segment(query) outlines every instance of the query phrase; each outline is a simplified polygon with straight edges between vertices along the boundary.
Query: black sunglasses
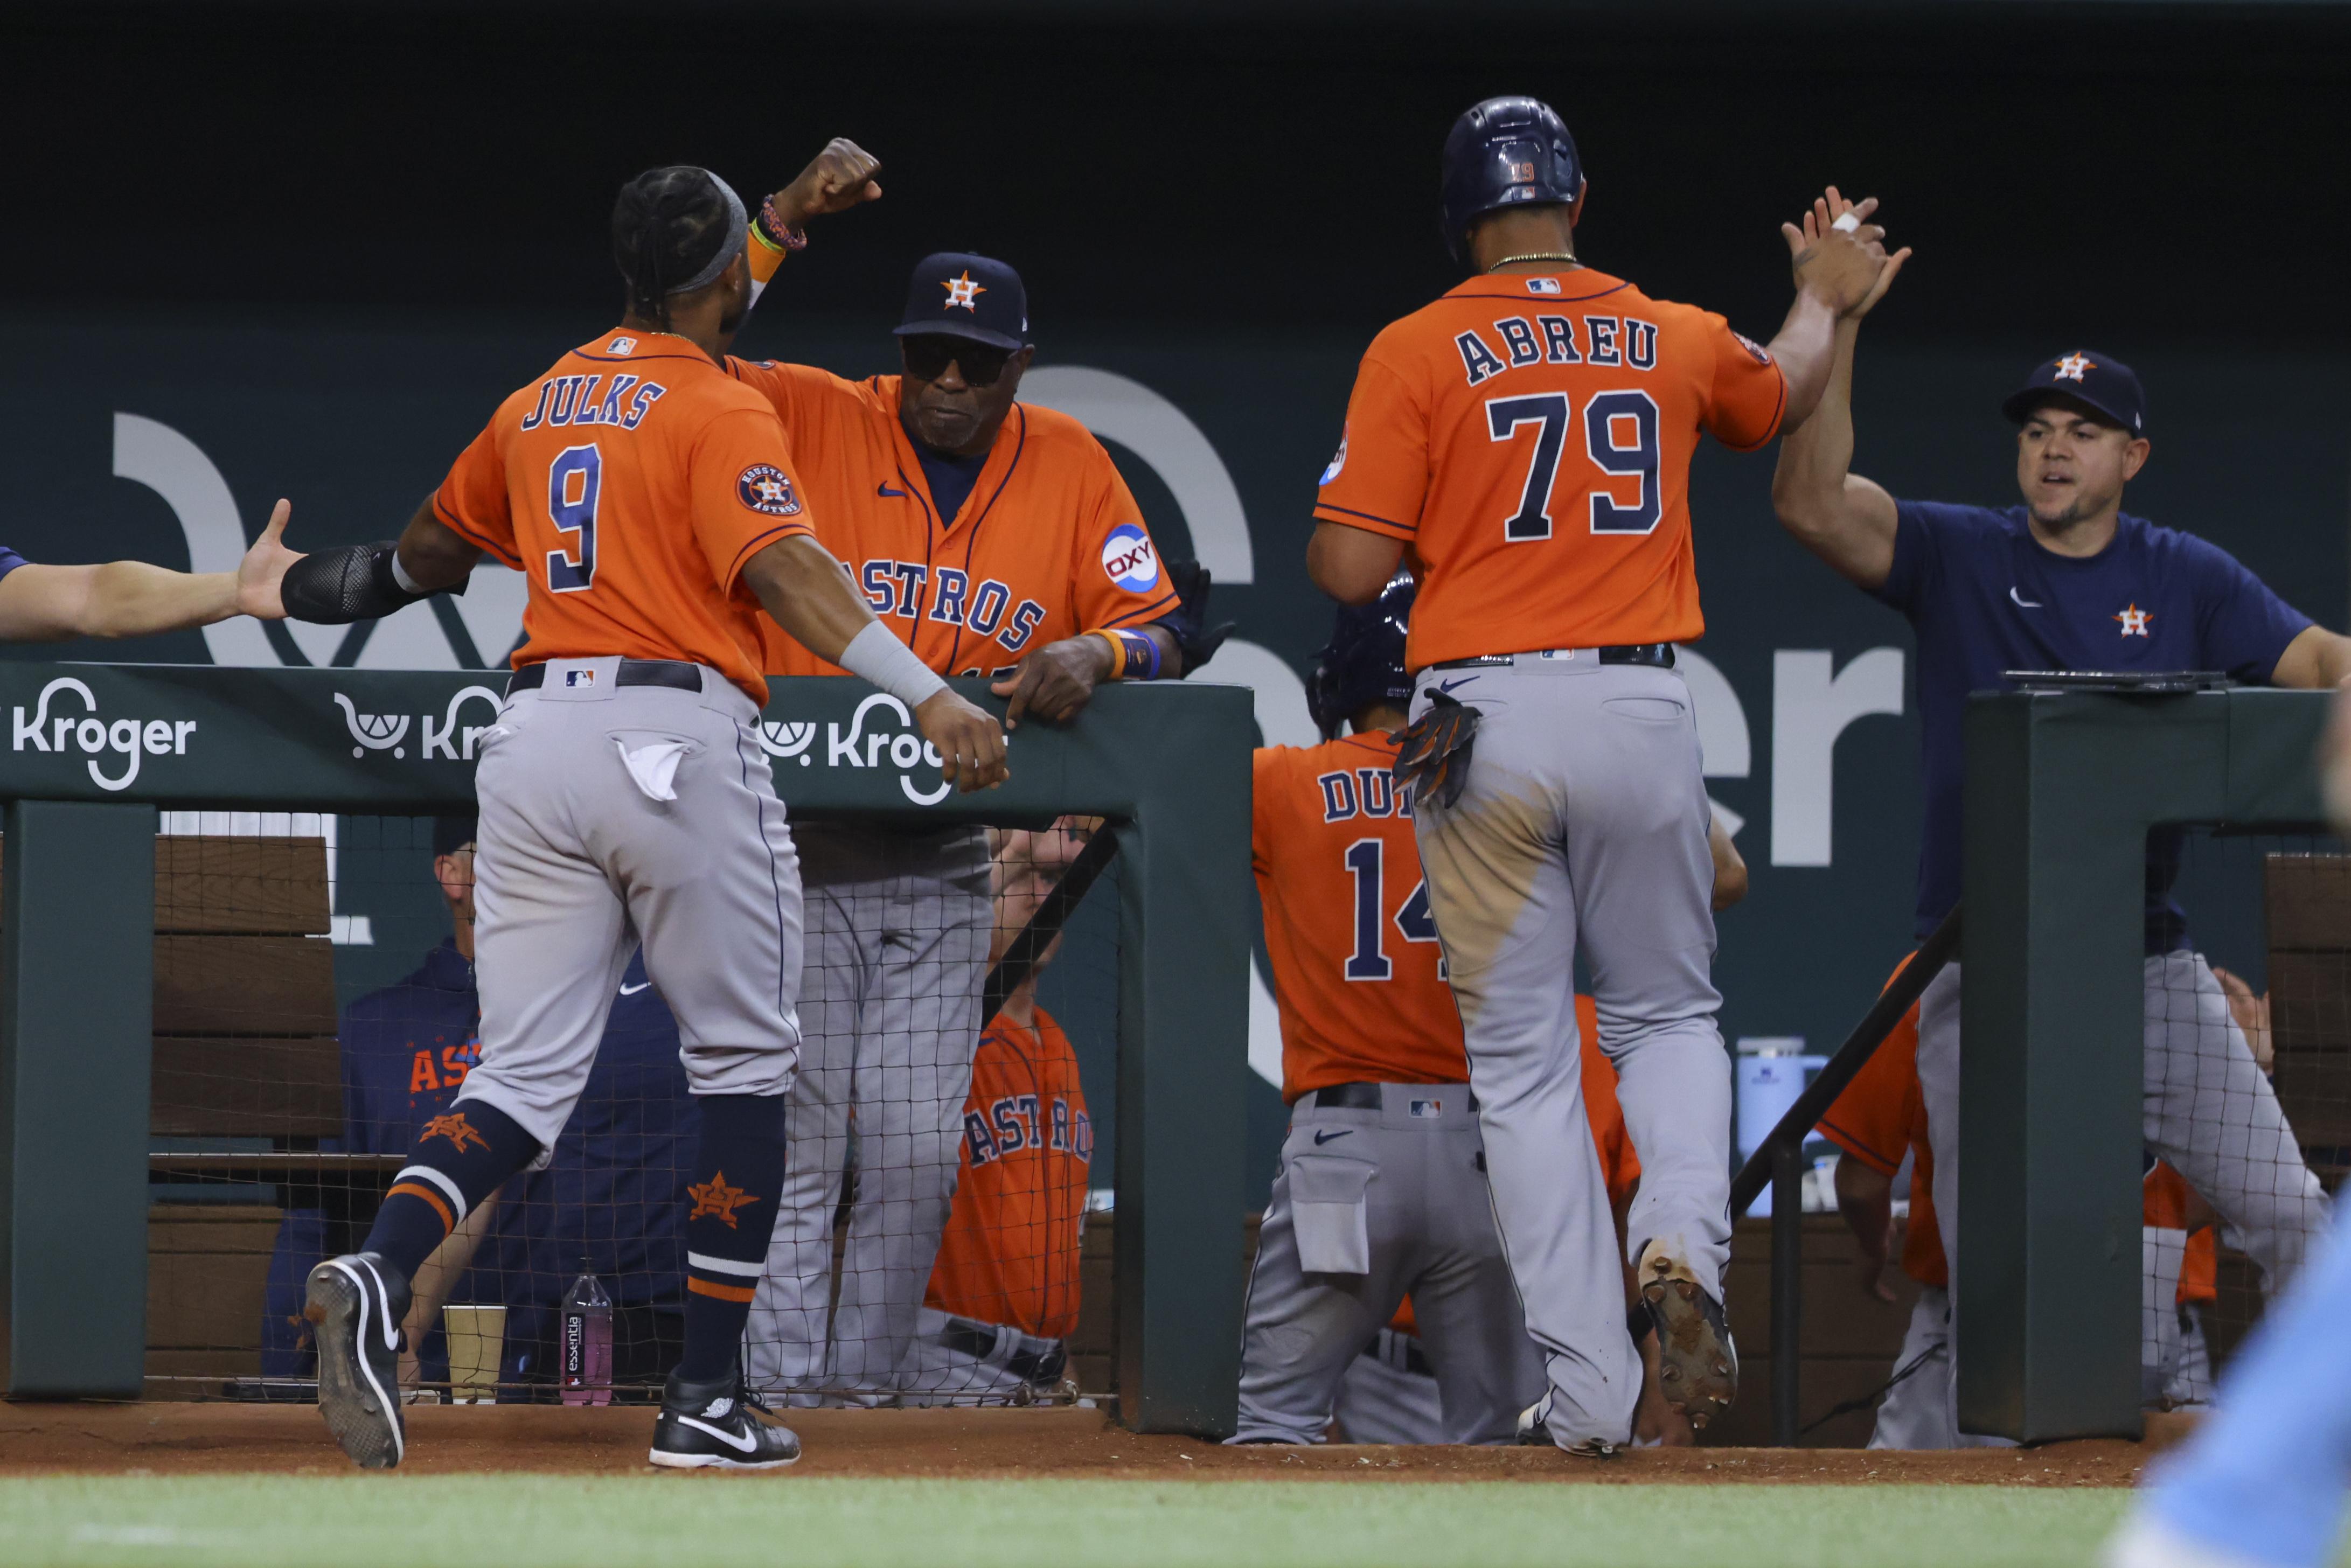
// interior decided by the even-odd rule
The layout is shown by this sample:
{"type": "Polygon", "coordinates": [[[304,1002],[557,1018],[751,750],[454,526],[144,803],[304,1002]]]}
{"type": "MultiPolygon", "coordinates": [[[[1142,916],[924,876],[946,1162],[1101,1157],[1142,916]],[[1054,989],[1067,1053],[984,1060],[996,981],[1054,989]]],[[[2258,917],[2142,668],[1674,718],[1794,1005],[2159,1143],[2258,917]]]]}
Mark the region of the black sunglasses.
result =
{"type": "Polygon", "coordinates": [[[964,381],[975,387],[991,387],[1001,376],[1013,350],[948,335],[912,335],[900,339],[906,371],[919,380],[933,381],[944,375],[951,362],[959,366],[964,381]]]}

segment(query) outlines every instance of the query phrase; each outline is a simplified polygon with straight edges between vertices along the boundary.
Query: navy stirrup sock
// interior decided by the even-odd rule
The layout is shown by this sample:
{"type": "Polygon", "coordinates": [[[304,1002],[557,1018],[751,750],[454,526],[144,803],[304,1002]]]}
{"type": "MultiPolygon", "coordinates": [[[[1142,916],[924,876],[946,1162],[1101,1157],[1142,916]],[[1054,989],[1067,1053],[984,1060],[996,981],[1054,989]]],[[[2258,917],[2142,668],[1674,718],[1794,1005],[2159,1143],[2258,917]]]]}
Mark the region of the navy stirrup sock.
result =
{"type": "Polygon", "coordinates": [[[408,1164],[399,1171],[373,1222],[362,1249],[379,1254],[409,1279],[465,1217],[509,1177],[537,1158],[542,1147],[507,1115],[485,1102],[459,1100],[445,1113],[431,1117],[420,1130],[408,1164]]]}
{"type": "Polygon", "coordinates": [[[765,1261],[785,1178],[784,1096],[714,1095],[696,1098],[702,1120],[700,1142],[687,1190],[687,1272],[683,1355],[675,1371],[683,1382],[706,1382],[724,1376],[734,1364],[765,1261]]]}

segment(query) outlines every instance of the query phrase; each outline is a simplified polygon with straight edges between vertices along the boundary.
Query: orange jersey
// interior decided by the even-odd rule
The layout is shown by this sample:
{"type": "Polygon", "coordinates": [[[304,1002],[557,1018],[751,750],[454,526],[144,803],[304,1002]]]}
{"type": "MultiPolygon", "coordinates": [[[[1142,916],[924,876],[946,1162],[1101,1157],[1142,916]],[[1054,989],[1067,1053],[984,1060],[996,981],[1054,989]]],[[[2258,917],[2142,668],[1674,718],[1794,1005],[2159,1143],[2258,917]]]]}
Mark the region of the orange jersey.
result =
{"type": "Polygon", "coordinates": [[[1264,747],[1254,752],[1253,856],[1283,1040],[1283,1095],[1291,1103],[1313,1090],[1348,1082],[1467,1082],[1463,1026],[1441,970],[1441,955],[1426,894],[1408,800],[1390,783],[1396,737],[1375,730],[1307,747],[1264,747]]]}
{"type": "Polygon", "coordinates": [[[1787,391],[1777,364],[1715,314],[1647,298],[1630,284],[1587,268],[1552,275],[1489,275],[1471,279],[1381,332],[1364,354],[1349,404],[1343,440],[1322,479],[1315,517],[1402,539],[1419,587],[1407,647],[1412,668],[1494,653],[1693,640],[1702,632],[1687,500],[1687,468],[1701,430],[1740,451],[1764,445],[1778,431],[1787,391]]]}
{"type": "Polygon", "coordinates": [[[1064,1338],[1076,1328],[1080,1301],[1080,1241],[1093,1140],[1073,1048],[1059,1024],[1040,1007],[1028,1029],[999,1014],[981,1037],[966,1105],[960,1177],[927,1289],[926,1304],[935,1310],[1047,1338],[1064,1338]]]}
{"type": "MultiPolygon", "coordinates": [[[[1917,1064],[1919,1009],[1915,1003],[1818,1124],[1819,1132],[1869,1168],[1890,1176],[1897,1170],[1907,1147],[1913,1156],[1909,1221],[1901,1261],[1904,1270],[1923,1284],[1948,1287],[1948,1271],[1931,1194],[1933,1163],[1917,1064]]],[[[2143,1181],[2143,1225],[2153,1228],[2183,1228],[2189,1197],[2187,1184],[2168,1166],[2158,1161],[2143,1181]]],[[[2216,1299],[2217,1260],[2212,1232],[2209,1226],[2189,1236],[2177,1298],[2181,1301],[2216,1299]]]]}
{"type": "MultiPolygon", "coordinates": [[[[899,377],[883,376],[854,382],[808,366],[729,360],[728,371],[767,400],[778,415],[809,476],[819,539],[847,565],[875,615],[934,669],[948,674],[998,674],[1050,643],[1092,631],[1140,626],[1173,612],[1178,602],[1139,509],[1105,449],[1080,422],[1055,411],[1016,402],[962,507],[952,520],[938,518],[921,462],[898,416],[899,377]]],[[[777,674],[841,674],[770,625],[765,668],[777,674]]]]}
{"type": "Polygon", "coordinates": [[[688,661],[713,666],[764,706],[761,653],[769,622],[739,577],[746,561],[770,543],[812,531],[783,433],[770,408],[685,340],[665,334],[617,330],[566,355],[547,372],[507,398],[453,467],[433,501],[439,521],[528,579],[524,644],[513,657],[517,667],[554,658],[612,656],[688,661]]]}

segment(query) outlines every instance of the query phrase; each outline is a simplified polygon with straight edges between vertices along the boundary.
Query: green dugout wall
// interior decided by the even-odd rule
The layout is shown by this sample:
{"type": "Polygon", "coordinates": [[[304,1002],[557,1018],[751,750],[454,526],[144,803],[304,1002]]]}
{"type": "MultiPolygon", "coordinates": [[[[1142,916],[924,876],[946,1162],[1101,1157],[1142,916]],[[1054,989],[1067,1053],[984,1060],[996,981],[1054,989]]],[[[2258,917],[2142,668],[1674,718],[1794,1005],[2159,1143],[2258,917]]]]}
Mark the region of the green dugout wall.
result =
{"type": "Polygon", "coordinates": [[[2243,690],[2157,697],[2036,693],[1977,696],[1967,714],[1963,942],[1959,1416],[1961,1429],[2029,1441],[2139,1434],[2144,845],[2148,828],[2168,821],[2290,830],[2323,821],[2314,755],[2330,700],[2325,693],[2243,690]]]}
{"type": "MultiPolygon", "coordinates": [[[[154,840],[158,807],[400,814],[471,810],[477,737],[496,718],[499,674],[0,664],[5,848],[0,858],[0,955],[6,980],[0,1026],[0,1297],[10,1397],[138,1396],[144,1342],[154,840]]],[[[1067,810],[1112,817],[1121,835],[1117,1192],[1118,1366],[1123,1419],[1136,1430],[1230,1433],[1238,1380],[1249,908],[1250,692],[1233,686],[1105,687],[1073,726],[1024,725],[1011,739],[1012,781],[978,798],[945,795],[902,706],[858,680],[811,679],[777,683],[761,730],[780,794],[794,815],[1039,824],[1067,810]]],[[[1000,711],[978,682],[957,684],[1000,711]]]]}

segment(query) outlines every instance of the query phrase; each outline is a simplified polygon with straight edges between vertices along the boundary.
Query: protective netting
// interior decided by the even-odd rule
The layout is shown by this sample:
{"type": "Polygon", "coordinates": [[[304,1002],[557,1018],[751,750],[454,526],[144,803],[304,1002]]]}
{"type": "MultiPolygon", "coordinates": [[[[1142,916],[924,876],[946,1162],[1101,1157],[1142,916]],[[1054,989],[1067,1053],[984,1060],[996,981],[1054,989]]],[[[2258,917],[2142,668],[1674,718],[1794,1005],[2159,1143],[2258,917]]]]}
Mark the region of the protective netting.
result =
{"type": "MultiPolygon", "coordinates": [[[[857,822],[797,824],[808,891],[802,1081],[790,1106],[790,1177],[745,1347],[747,1367],[780,1404],[1032,1403],[1111,1394],[1109,1127],[1118,1015],[1118,864],[1094,818],[941,832],[857,822]]],[[[447,1110],[482,1051],[471,959],[471,819],[165,812],[158,859],[148,1380],[151,1397],[314,1398],[315,1359],[300,1309],[304,1275],[320,1259],[355,1249],[421,1127],[447,1110]]],[[[638,956],[622,979],[588,1089],[543,1169],[513,1177],[418,1272],[402,1375],[421,1399],[650,1401],[682,1349],[685,1225],[698,1122],[671,1014],[638,956]]]]}

